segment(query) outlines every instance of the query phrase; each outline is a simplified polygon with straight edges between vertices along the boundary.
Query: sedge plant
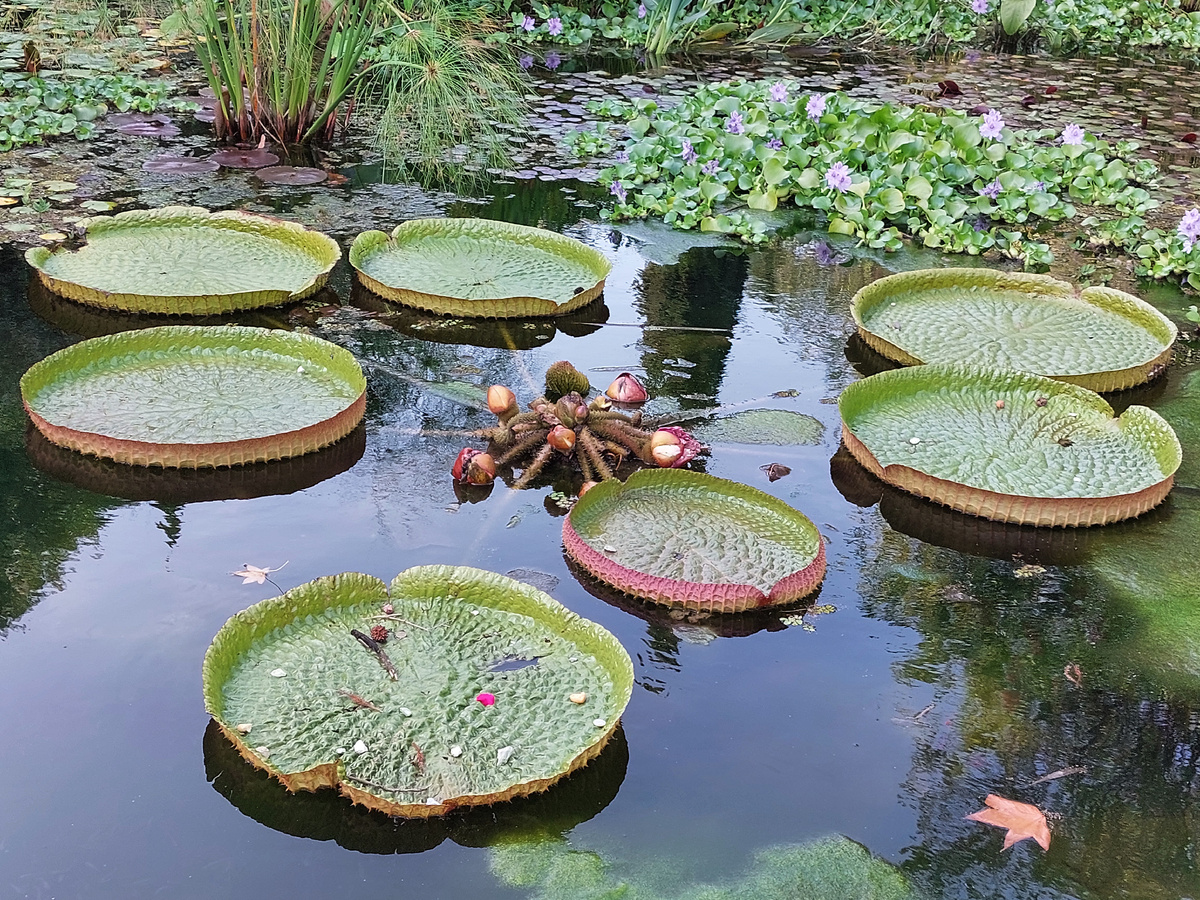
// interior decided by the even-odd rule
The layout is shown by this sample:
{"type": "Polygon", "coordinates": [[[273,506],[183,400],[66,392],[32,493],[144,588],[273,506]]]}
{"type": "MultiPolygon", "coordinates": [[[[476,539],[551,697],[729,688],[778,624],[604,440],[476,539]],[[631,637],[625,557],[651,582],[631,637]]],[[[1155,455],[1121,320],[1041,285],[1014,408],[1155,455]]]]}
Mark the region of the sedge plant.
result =
{"type": "Polygon", "coordinates": [[[720,0],[648,0],[647,30],[644,45],[646,52],[652,56],[662,55],[687,44],[694,38],[700,23],[711,13],[719,8],[720,0]]]}

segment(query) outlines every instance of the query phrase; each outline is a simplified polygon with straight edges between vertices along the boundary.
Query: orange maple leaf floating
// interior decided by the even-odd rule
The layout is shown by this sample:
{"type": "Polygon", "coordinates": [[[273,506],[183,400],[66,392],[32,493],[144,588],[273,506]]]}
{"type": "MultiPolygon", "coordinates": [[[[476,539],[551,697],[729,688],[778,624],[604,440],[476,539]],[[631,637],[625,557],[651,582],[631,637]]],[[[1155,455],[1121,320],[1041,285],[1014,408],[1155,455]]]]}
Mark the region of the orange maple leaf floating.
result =
{"type": "Polygon", "coordinates": [[[1015,843],[1031,837],[1045,850],[1049,849],[1051,836],[1045,815],[1039,808],[1033,805],[1012,800],[993,794],[988,794],[984,802],[988,808],[969,814],[965,818],[1007,829],[1003,849],[1007,849],[1015,843]]]}

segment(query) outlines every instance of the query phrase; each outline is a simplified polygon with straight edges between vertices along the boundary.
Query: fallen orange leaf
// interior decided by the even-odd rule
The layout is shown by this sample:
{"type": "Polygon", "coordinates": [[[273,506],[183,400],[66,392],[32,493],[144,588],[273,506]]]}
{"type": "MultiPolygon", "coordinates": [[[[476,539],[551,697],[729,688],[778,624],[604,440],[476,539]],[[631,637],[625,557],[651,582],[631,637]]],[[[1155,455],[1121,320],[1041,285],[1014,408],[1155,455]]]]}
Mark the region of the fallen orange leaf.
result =
{"type": "Polygon", "coordinates": [[[1050,833],[1046,818],[1042,811],[1033,805],[1011,800],[994,794],[988,794],[984,802],[988,808],[970,814],[965,818],[1007,829],[1003,849],[1007,849],[1014,844],[1027,838],[1033,838],[1044,850],[1048,850],[1050,845],[1050,833]]]}

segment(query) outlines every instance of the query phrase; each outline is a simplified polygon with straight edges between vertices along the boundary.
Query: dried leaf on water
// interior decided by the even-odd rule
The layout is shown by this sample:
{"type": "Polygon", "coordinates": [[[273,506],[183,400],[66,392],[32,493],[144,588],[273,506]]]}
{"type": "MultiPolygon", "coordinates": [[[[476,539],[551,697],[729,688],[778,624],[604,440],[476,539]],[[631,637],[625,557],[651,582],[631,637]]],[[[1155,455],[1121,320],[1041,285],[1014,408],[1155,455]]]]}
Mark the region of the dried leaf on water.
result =
{"type": "Polygon", "coordinates": [[[1034,805],[1012,800],[990,793],[984,800],[987,808],[965,816],[968,819],[1007,829],[1002,849],[1007,849],[1021,840],[1032,838],[1045,850],[1049,850],[1051,835],[1044,813],[1034,805]]]}
{"type": "Polygon", "coordinates": [[[243,584],[255,583],[262,584],[268,579],[269,574],[279,571],[289,563],[286,560],[285,563],[278,567],[259,567],[248,564],[245,564],[242,570],[236,571],[230,574],[243,578],[243,584]]]}
{"type": "Polygon", "coordinates": [[[765,472],[770,482],[774,482],[786,476],[791,473],[791,468],[785,465],[778,463],[771,463],[766,465],[761,466],[760,469],[765,472]]]}

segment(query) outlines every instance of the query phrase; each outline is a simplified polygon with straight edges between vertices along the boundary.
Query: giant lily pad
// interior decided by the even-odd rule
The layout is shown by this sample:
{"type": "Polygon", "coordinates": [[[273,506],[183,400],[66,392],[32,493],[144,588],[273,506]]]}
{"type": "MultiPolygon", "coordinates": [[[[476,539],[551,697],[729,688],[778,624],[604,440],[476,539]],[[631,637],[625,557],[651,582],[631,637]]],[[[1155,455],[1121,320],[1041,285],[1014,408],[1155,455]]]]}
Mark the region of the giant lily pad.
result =
{"type": "Polygon", "coordinates": [[[1131,406],[1118,418],[1104,398],[1084,388],[1036,375],[964,365],[933,364],[881,373],[848,386],[839,399],[845,445],[865,468],[888,483],[961,511],[1001,521],[1044,526],[1070,526],[1102,524],[1136,516],[1159,504],[1168,493],[1181,460],[1180,442],[1167,422],[1147,407],[1131,406]]]}
{"type": "Polygon", "coordinates": [[[389,587],[374,577],[351,572],[310,582],[234,615],[217,634],[203,661],[205,706],[243,756],[294,791],[332,787],[355,802],[392,815],[426,817],[538,793],[595,757],[613,734],[632,693],[633,673],[629,656],[610,632],[570,611],[538,589],[498,574],[463,567],[425,566],[402,572],[389,587]],[[390,677],[383,659],[353,635],[381,624],[392,632],[382,650],[398,677],[390,677]]]}
{"type": "Polygon", "coordinates": [[[612,264],[598,251],[573,239],[546,230],[484,219],[455,218],[411,220],[400,225],[389,235],[379,231],[364,232],[354,240],[349,257],[363,285],[386,299],[444,314],[496,318],[560,315],[582,307],[600,295],[612,264]]]}
{"type": "Polygon", "coordinates": [[[814,591],[823,579],[826,564],[822,539],[812,521],[783,501],[746,485],[687,470],[646,469],[633,473],[625,484],[612,479],[590,489],[572,509],[563,526],[563,542],[569,556],[598,579],[636,597],[673,606],[717,612],[735,612],[794,601],[814,591]]]}
{"type": "Polygon", "coordinates": [[[1121,390],[1143,383],[1165,370],[1178,332],[1172,322],[1140,298],[1106,287],[1089,287],[1077,292],[1071,285],[1045,275],[1001,272],[989,269],[954,268],[918,270],[885,277],[862,288],[853,299],[853,313],[860,335],[874,351],[905,365],[939,362],[964,362],[1037,373],[1099,391],[1121,390]]]}
{"type": "Polygon", "coordinates": [[[350,352],[315,337],[282,331],[242,327],[165,326],[86,340],[49,356],[30,368],[21,379],[22,398],[33,423],[53,444],[128,464],[186,468],[238,465],[301,455],[331,444],[354,430],[365,409],[365,378],[350,352]]]}
{"type": "Polygon", "coordinates": [[[86,243],[78,249],[30,248],[25,257],[49,289],[72,300],[112,309],[163,314],[204,315],[265,306],[276,306],[308,296],[323,287],[341,252],[333,239],[295,223],[238,211],[211,212],[197,207],[167,207],[83,219],[86,243]]]}

